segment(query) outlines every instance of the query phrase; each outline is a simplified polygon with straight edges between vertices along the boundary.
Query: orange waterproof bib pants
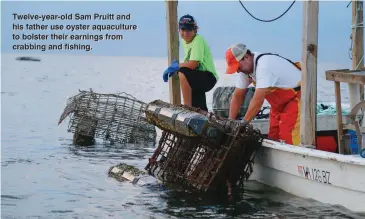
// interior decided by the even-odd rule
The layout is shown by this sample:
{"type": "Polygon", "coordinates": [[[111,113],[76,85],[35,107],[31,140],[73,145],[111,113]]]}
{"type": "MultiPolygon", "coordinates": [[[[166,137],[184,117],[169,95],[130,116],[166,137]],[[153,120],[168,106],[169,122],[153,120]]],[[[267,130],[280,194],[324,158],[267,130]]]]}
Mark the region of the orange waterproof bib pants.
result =
{"type": "Polygon", "coordinates": [[[300,143],[300,103],[301,91],[296,91],[293,89],[284,89],[276,88],[265,97],[271,106],[270,113],[270,124],[269,128],[268,137],[273,140],[284,140],[286,144],[299,145],[300,143]]]}
{"type": "MultiPolygon", "coordinates": [[[[265,96],[265,98],[271,106],[270,113],[270,123],[268,135],[269,138],[276,141],[282,140],[286,142],[284,143],[295,145],[300,145],[300,100],[301,96],[300,85],[299,81],[297,89],[295,88],[291,89],[273,88],[270,93],[265,96]]],[[[255,68],[260,57],[264,55],[275,55],[285,59],[291,63],[301,72],[301,66],[299,62],[294,62],[277,54],[265,53],[258,56],[255,62],[255,68]]]]}

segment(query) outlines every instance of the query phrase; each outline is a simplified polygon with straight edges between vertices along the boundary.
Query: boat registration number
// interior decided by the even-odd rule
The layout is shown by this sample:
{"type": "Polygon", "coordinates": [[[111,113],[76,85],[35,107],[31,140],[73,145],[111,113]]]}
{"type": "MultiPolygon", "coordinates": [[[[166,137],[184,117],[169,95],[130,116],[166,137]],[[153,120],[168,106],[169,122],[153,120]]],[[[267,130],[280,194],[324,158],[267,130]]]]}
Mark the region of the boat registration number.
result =
{"type": "Polygon", "coordinates": [[[308,179],[316,181],[327,184],[331,184],[330,180],[330,176],[331,174],[329,171],[312,168],[311,168],[304,166],[298,166],[298,171],[299,175],[308,179]]]}

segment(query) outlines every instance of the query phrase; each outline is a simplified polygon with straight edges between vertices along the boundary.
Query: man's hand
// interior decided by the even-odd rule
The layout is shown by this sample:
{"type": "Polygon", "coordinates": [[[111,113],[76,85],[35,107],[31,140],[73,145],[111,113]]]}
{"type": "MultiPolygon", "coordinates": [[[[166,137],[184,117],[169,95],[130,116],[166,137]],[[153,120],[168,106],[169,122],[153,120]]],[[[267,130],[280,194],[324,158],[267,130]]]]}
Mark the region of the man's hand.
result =
{"type": "Polygon", "coordinates": [[[244,119],[242,119],[241,122],[242,126],[245,126],[249,124],[249,121],[247,121],[244,119]]]}

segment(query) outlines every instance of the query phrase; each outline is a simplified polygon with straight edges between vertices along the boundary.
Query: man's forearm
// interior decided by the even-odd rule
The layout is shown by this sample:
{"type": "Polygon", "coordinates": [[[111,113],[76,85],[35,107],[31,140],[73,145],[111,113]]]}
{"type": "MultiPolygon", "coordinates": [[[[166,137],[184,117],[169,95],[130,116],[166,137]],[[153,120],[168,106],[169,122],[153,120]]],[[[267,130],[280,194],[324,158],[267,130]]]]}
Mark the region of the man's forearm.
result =
{"type": "Polygon", "coordinates": [[[237,101],[233,101],[230,108],[229,114],[229,118],[233,120],[235,120],[236,119],[239,112],[241,103],[240,103],[237,101]]]}
{"type": "Polygon", "coordinates": [[[244,115],[244,120],[249,122],[250,121],[255,117],[261,108],[263,104],[264,100],[256,100],[252,99],[248,109],[245,116],[244,115]]]}
{"type": "Polygon", "coordinates": [[[239,114],[240,110],[240,106],[242,105],[245,95],[245,92],[243,96],[244,97],[239,97],[235,95],[232,96],[230,108],[229,114],[229,118],[233,120],[236,119],[238,114],[239,114]]]}

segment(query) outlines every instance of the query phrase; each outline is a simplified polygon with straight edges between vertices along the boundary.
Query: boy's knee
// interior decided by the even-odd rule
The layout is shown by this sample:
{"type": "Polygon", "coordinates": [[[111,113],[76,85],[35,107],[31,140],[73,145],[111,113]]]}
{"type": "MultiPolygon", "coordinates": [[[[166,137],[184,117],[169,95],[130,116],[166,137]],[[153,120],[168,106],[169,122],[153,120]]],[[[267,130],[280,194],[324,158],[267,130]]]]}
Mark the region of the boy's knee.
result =
{"type": "Polygon", "coordinates": [[[183,74],[180,70],[178,73],[179,78],[184,77],[185,78],[184,72],[183,74]]]}

